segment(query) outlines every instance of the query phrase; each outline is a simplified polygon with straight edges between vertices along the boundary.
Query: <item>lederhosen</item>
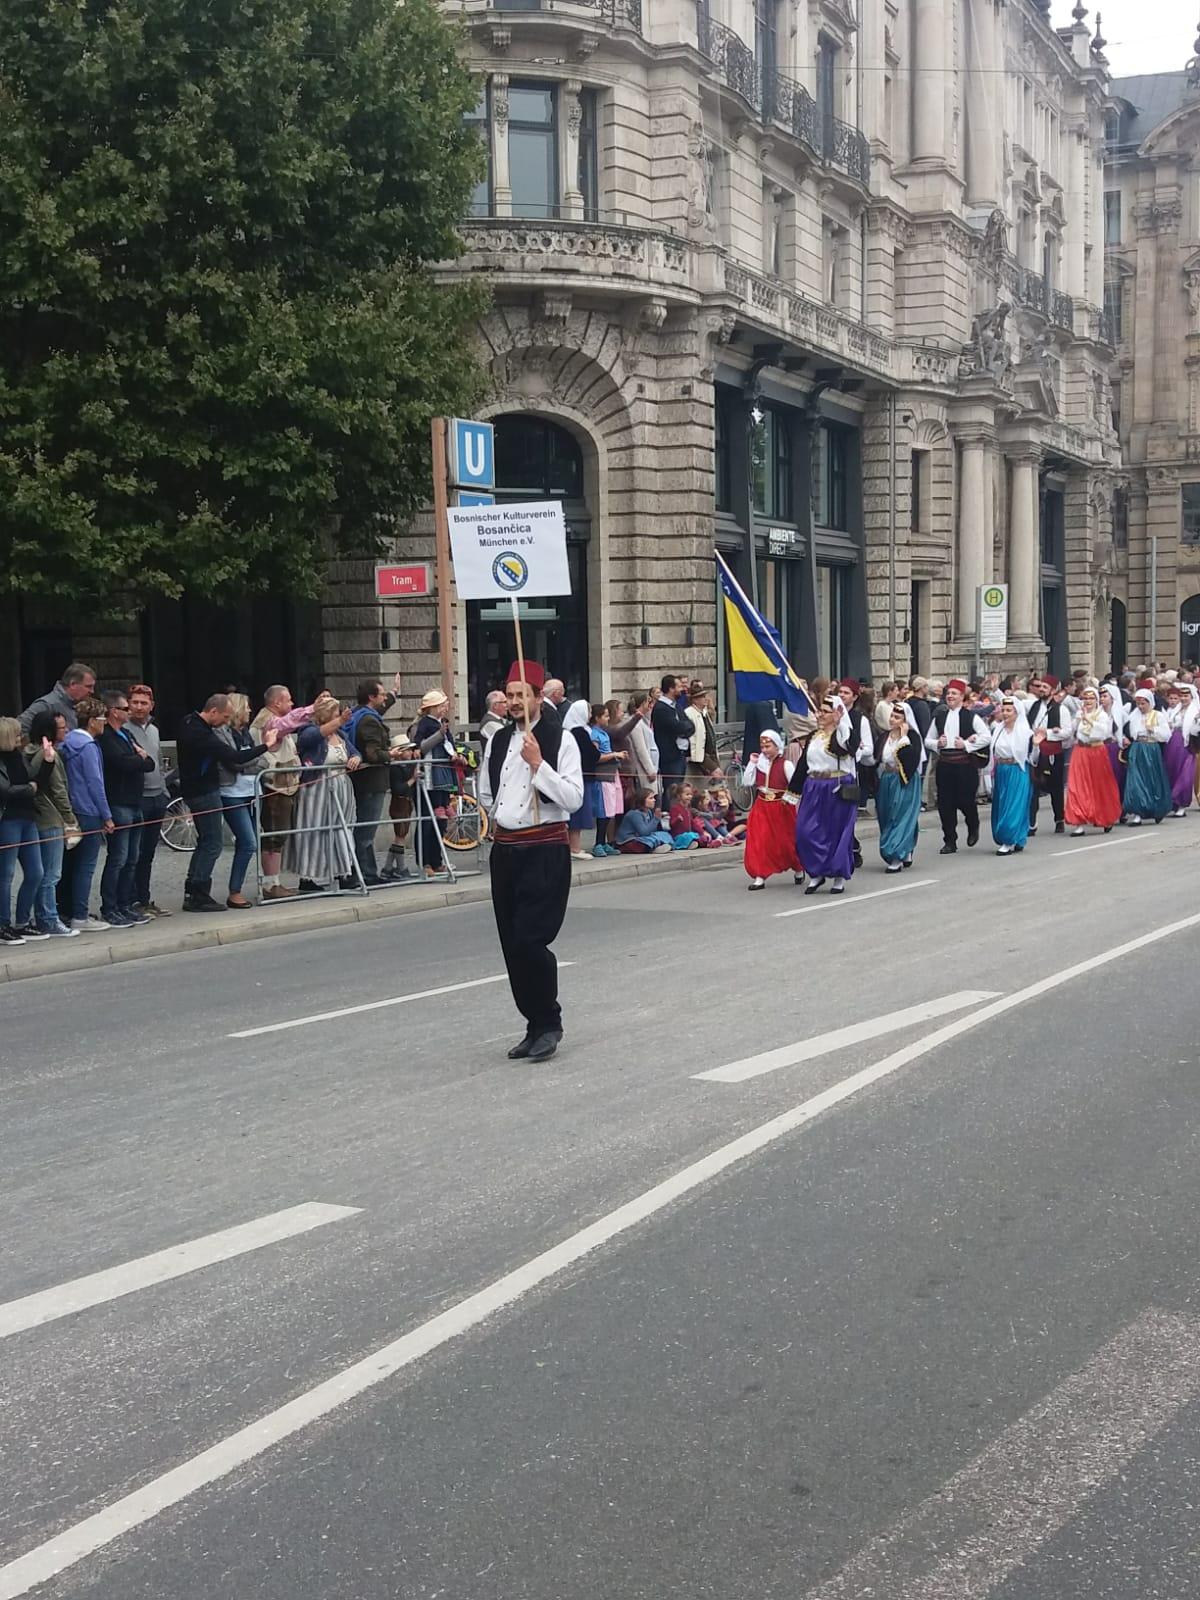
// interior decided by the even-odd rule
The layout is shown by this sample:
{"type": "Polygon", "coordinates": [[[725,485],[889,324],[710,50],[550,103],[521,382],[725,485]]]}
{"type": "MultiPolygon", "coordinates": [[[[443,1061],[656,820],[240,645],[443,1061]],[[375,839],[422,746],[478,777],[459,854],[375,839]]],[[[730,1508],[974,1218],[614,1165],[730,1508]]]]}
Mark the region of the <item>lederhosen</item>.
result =
{"type": "MultiPolygon", "coordinates": [[[[495,827],[490,865],[491,899],[512,995],[532,1037],[561,1028],[557,961],[550,947],[561,928],[567,908],[571,880],[571,863],[566,822],[544,824],[512,831],[495,827]]],[[[487,757],[492,799],[498,799],[502,770],[517,727],[512,723],[495,734],[487,757]]],[[[561,721],[539,718],[532,731],[545,761],[556,771],[563,731],[561,721]]]]}
{"type": "MultiPolygon", "coordinates": [[[[977,798],[979,768],[971,753],[948,744],[938,750],[935,777],[938,812],[945,844],[953,846],[957,843],[958,816],[961,811],[970,834],[979,833],[979,817],[977,798]]],[[[972,734],[975,713],[961,706],[957,712],[960,737],[966,738],[972,734]]],[[[939,737],[944,736],[951,708],[940,703],[934,712],[933,723],[939,737]]]]}

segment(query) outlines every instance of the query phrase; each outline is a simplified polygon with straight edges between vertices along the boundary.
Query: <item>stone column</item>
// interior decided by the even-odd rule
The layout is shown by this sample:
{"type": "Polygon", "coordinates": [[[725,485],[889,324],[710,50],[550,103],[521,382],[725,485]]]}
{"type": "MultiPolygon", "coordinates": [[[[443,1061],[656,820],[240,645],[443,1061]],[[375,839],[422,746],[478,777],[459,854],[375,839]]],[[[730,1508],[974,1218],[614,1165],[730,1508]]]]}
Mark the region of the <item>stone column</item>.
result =
{"type": "Polygon", "coordinates": [[[1009,547],[1010,633],[1021,640],[1036,637],[1038,630],[1038,589],[1039,567],[1038,510],[1038,459],[1033,453],[1023,453],[1011,458],[1011,481],[1009,547]]]}
{"type": "Polygon", "coordinates": [[[962,638],[974,635],[976,623],[976,589],[986,581],[987,555],[985,544],[986,519],[985,496],[989,488],[986,476],[988,442],[982,432],[962,438],[957,533],[957,581],[956,632],[962,638]]]}
{"type": "Polygon", "coordinates": [[[968,197],[973,206],[990,208],[999,204],[998,147],[1000,135],[997,111],[1004,80],[995,70],[995,42],[996,30],[993,0],[970,0],[970,37],[968,60],[970,89],[965,98],[968,127],[969,180],[968,197]]]}
{"type": "Polygon", "coordinates": [[[561,200],[564,217],[575,220],[583,220],[583,195],[579,188],[579,150],[582,110],[580,98],[583,83],[579,80],[570,79],[565,82],[561,103],[562,130],[564,157],[560,174],[561,200]]]}
{"type": "Polygon", "coordinates": [[[1089,153],[1087,117],[1085,113],[1069,125],[1067,136],[1069,152],[1069,179],[1067,199],[1067,223],[1065,234],[1064,291],[1076,298],[1087,298],[1085,249],[1087,234],[1085,217],[1086,207],[1087,168],[1089,153]]]}
{"type": "Polygon", "coordinates": [[[512,203],[508,134],[509,100],[509,78],[507,74],[493,74],[491,78],[491,96],[493,131],[493,192],[496,215],[512,215],[512,203]]]}
{"type": "Polygon", "coordinates": [[[944,0],[916,0],[914,71],[912,75],[914,148],[913,159],[941,163],[946,160],[945,71],[946,66],[944,0]]]}

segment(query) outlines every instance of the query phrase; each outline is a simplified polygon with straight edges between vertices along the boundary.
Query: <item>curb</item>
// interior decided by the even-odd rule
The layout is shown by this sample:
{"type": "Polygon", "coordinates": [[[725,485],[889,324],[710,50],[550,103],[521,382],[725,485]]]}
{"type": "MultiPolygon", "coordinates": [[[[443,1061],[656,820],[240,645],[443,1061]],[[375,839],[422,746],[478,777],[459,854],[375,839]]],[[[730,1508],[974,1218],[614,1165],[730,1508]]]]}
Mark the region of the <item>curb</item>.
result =
{"type": "MultiPolygon", "coordinates": [[[[81,935],[81,945],[64,940],[29,948],[0,964],[0,983],[77,972],[91,967],[235,945],[254,940],[380,920],[491,900],[487,872],[449,888],[438,886],[388,889],[381,894],[294,903],[247,913],[228,912],[212,919],[172,918],[171,923],[131,931],[125,938],[108,940],[101,935],[81,935]]],[[[574,864],[572,887],[682,871],[710,871],[742,866],[742,850],[680,854],[666,856],[626,857],[586,865],[574,864]]]]}

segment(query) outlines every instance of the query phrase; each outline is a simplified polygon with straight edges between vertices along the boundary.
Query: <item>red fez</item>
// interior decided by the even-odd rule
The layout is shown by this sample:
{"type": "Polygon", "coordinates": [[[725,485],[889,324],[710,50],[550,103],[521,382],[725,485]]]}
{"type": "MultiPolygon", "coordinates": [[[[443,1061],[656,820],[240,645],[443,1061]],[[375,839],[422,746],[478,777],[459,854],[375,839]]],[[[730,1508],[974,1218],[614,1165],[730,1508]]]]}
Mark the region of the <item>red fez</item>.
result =
{"type": "Polygon", "coordinates": [[[1057,690],[1060,686],[1060,680],[1056,677],[1050,674],[1043,674],[1041,680],[1052,690],[1057,690]]]}
{"type": "Polygon", "coordinates": [[[531,688],[537,691],[542,691],[545,685],[546,677],[544,668],[538,663],[531,661],[525,661],[523,675],[520,662],[514,662],[509,670],[506,680],[506,686],[521,682],[522,675],[525,683],[531,688]]]}
{"type": "Polygon", "coordinates": [[[839,687],[847,689],[856,697],[861,693],[861,687],[858,681],[851,678],[845,678],[840,681],[839,687]]]}
{"type": "Polygon", "coordinates": [[[967,682],[960,678],[952,678],[946,683],[946,688],[955,690],[964,695],[966,694],[969,686],[967,682]]]}

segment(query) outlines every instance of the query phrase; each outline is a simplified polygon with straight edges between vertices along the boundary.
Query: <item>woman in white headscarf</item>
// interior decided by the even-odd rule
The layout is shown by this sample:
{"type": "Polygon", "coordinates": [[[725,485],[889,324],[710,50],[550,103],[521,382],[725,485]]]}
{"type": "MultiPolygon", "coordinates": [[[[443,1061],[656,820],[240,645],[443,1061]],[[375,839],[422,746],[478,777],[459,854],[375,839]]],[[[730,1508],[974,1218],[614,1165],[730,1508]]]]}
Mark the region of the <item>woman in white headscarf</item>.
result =
{"type": "Polygon", "coordinates": [[[1105,682],[1100,687],[1100,705],[1112,722],[1112,733],[1106,744],[1106,752],[1116,781],[1121,802],[1121,821],[1125,820],[1124,794],[1127,770],[1123,755],[1124,729],[1128,711],[1120,690],[1115,683],[1105,682]]]}
{"type": "Polygon", "coordinates": [[[896,873],[912,865],[919,829],[921,806],[921,771],[925,752],[914,715],[906,703],[897,701],[889,705],[888,728],[877,737],[875,751],[879,780],[876,802],[879,825],[879,848],[888,873],[896,873]]]}
{"type": "Polygon", "coordinates": [[[1065,820],[1075,837],[1084,834],[1087,824],[1110,832],[1122,813],[1122,802],[1106,746],[1113,736],[1113,718],[1102,706],[1098,689],[1090,686],[1081,690],[1079,714],[1074,733],[1075,745],[1067,771],[1065,806],[1065,820]]]}
{"type": "Polygon", "coordinates": [[[811,876],[805,894],[816,893],[831,878],[830,894],[842,895],[854,869],[853,843],[859,793],[856,762],[859,742],[848,712],[838,694],[825,697],[818,712],[818,728],[806,744],[787,787],[798,798],[795,825],[797,853],[811,876]]]}
{"type": "Polygon", "coordinates": [[[751,879],[750,891],[762,890],[769,876],[791,871],[797,884],[804,882],[804,871],[796,851],[795,813],[783,798],[794,771],[794,763],[784,758],[783,736],[776,729],[766,729],[760,734],[759,751],[746,766],[742,782],[754,792],[747,825],[744,865],[751,879]]]}
{"type": "Polygon", "coordinates": [[[1044,728],[1032,733],[1023,709],[1012,694],[1006,694],[1002,699],[998,718],[990,730],[991,766],[993,773],[993,793],[991,811],[991,828],[998,855],[1005,856],[1023,851],[1030,831],[1030,804],[1032,792],[1031,766],[1036,762],[1038,749],[1045,738],[1044,728]]]}
{"type": "Polygon", "coordinates": [[[1129,825],[1138,827],[1147,818],[1159,824],[1171,809],[1171,793],[1163,757],[1163,748],[1169,740],[1171,731],[1166,714],[1156,709],[1154,689],[1142,686],[1135,693],[1134,704],[1125,727],[1125,756],[1127,767],[1125,806],[1129,825]]]}

